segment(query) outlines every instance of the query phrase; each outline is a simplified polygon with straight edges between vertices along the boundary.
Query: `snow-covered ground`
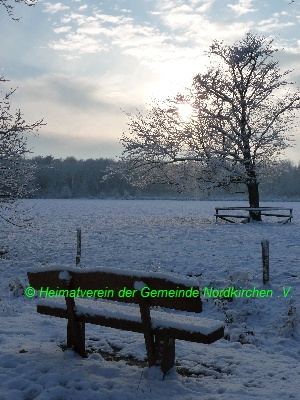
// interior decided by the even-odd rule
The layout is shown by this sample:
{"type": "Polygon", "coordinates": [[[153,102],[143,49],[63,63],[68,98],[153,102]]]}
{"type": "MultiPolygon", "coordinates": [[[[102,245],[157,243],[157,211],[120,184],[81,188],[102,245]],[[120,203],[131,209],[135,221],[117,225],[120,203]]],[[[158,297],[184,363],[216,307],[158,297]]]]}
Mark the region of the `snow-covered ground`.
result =
{"type": "Polygon", "coordinates": [[[25,230],[3,225],[0,232],[1,248],[8,248],[8,253],[0,259],[0,400],[12,400],[143,399],[255,399],[300,399],[300,336],[299,329],[300,301],[300,203],[263,203],[262,205],[293,207],[293,223],[279,224],[275,220],[249,224],[216,223],[213,215],[215,206],[246,205],[238,202],[78,200],[26,200],[27,205],[35,204],[36,219],[33,229],[25,230]],[[61,348],[66,341],[66,320],[37,314],[36,299],[29,299],[16,290],[20,282],[24,287],[28,285],[26,271],[30,268],[59,264],[63,267],[74,266],[76,251],[76,230],[79,226],[82,230],[82,267],[100,266],[161,272],[198,280],[200,288],[209,287],[224,289],[230,286],[273,290],[273,298],[235,298],[231,301],[202,298],[204,310],[200,317],[226,321],[225,338],[210,345],[176,341],[176,367],[163,380],[159,370],[145,368],[143,361],[146,355],[143,335],[91,325],[86,326],[86,346],[91,352],[88,358],[82,359],[69,350],[63,352],[61,348]],[[261,242],[264,238],[270,241],[270,283],[262,286],[261,242]],[[120,357],[119,361],[107,361],[109,352],[112,358],[120,357]],[[285,298],[284,292],[291,288],[285,298]]]}

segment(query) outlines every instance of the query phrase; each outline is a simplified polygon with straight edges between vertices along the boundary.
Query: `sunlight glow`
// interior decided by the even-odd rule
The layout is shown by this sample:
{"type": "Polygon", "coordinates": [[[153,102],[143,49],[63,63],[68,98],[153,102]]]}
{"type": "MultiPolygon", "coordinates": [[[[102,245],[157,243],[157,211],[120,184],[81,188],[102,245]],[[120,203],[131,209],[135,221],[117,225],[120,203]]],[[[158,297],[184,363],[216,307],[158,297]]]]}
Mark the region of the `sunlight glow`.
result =
{"type": "Polygon", "coordinates": [[[192,107],[188,104],[180,104],[177,106],[179,115],[182,119],[186,121],[187,120],[191,117],[192,113],[192,107]]]}

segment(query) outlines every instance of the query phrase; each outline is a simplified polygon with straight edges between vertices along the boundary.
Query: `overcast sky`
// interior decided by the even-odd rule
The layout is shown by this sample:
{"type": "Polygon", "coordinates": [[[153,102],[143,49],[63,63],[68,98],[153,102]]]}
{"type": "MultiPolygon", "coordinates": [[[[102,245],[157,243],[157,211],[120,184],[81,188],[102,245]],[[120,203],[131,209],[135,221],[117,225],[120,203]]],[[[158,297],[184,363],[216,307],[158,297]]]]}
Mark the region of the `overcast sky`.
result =
{"type": "MultiPolygon", "coordinates": [[[[114,157],[121,154],[122,148],[117,140],[126,128],[126,116],[121,110],[134,113],[136,108],[141,109],[154,98],[165,98],[191,84],[192,78],[196,73],[203,71],[207,61],[204,53],[215,38],[230,44],[242,38],[248,30],[270,37],[276,37],[275,42],[280,50],[277,55],[282,70],[294,69],[289,78],[300,85],[300,1],[279,0],[106,0],[101,2],[80,0],[66,0],[62,2],[39,1],[35,7],[28,7],[23,4],[17,4],[14,11],[14,17],[21,17],[20,22],[14,22],[7,14],[4,8],[0,7],[0,66],[11,87],[18,89],[12,98],[13,108],[21,108],[28,123],[43,117],[47,125],[41,129],[39,138],[29,138],[28,142],[35,155],[61,157],[74,156],[81,159],[105,157],[114,157]]],[[[296,162],[300,161],[300,130],[295,134],[296,148],[287,151],[287,156],[296,162]]]]}

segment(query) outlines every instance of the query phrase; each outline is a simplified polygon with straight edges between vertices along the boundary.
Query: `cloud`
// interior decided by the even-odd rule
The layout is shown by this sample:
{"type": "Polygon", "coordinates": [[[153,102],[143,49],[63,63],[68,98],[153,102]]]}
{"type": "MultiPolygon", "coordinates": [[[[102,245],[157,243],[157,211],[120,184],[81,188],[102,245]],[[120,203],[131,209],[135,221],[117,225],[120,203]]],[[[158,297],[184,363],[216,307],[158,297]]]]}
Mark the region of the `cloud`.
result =
{"type": "Polygon", "coordinates": [[[123,26],[119,26],[115,28],[110,30],[109,34],[113,39],[112,43],[116,44],[122,48],[133,48],[139,47],[141,51],[148,48],[148,46],[155,45],[164,43],[166,40],[171,38],[171,36],[165,34],[161,34],[158,30],[153,27],[149,27],[140,25],[127,24],[123,26]]]}
{"type": "Polygon", "coordinates": [[[201,2],[205,3],[201,6],[196,8],[196,11],[199,12],[203,13],[209,10],[213,4],[215,0],[205,0],[201,2]]]}
{"type": "MultiPolygon", "coordinates": [[[[210,8],[214,1],[214,0],[190,1],[190,5],[186,4],[182,1],[175,1],[171,2],[165,0],[157,3],[156,9],[161,20],[164,26],[175,32],[180,31],[181,38],[190,38],[191,33],[195,34],[207,29],[207,26],[210,25],[208,17],[203,13],[210,8]],[[200,3],[203,5],[199,7],[200,3]]],[[[184,40],[180,39],[181,43],[184,40]]],[[[175,36],[179,38],[179,35],[175,36]]]]}
{"type": "Polygon", "coordinates": [[[179,8],[174,8],[168,12],[163,14],[161,17],[162,20],[165,25],[173,30],[184,29],[191,30],[195,30],[191,27],[198,25],[198,29],[202,30],[204,20],[208,20],[203,15],[199,13],[195,13],[191,10],[179,8]]]}
{"type": "Polygon", "coordinates": [[[77,136],[76,132],[65,135],[60,134],[46,126],[41,131],[38,139],[35,137],[28,137],[27,143],[29,148],[31,149],[33,153],[30,157],[39,156],[47,156],[51,155],[57,158],[66,158],[72,156],[78,159],[88,159],[92,158],[96,159],[101,158],[110,158],[114,159],[122,154],[122,147],[117,138],[113,137],[104,139],[99,135],[96,137],[91,137],[87,135],[83,136],[84,135],[77,136]]]}
{"type": "Polygon", "coordinates": [[[114,16],[106,14],[101,14],[95,13],[95,17],[99,19],[104,22],[116,24],[122,24],[130,22],[134,21],[133,20],[133,18],[126,17],[122,16],[114,16]]]}
{"type": "Polygon", "coordinates": [[[101,98],[100,101],[96,93],[96,87],[93,82],[87,79],[74,76],[69,76],[62,74],[51,74],[42,76],[37,79],[27,79],[22,84],[22,92],[26,93],[26,96],[30,97],[30,100],[39,99],[39,101],[46,101],[53,103],[57,103],[60,107],[86,111],[103,107],[107,109],[107,105],[101,98]]]}
{"type": "MultiPolygon", "coordinates": [[[[142,109],[146,101],[144,94],[145,89],[146,75],[141,76],[107,73],[100,77],[93,79],[64,74],[49,74],[16,82],[23,90],[16,90],[14,102],[21,108],[28,121],[35,121],[43,117],[47,125],[41,129],[40,136],[38,142],[32,142],[33,146],[38,147],[36,154],[47,154],[54,151],[56,156],[78,155],[79,158],[84,156],[80,149],[79,143],[81,142],[83,151],[85,146],[94,147],[93,155],[86,153],[88,157],[106,157],[109,146],[118,147],[118,138],[126,128],[127,116],[121,109],[127,112],[135,113],[137,108],[142,109]]],[[[147,73],[148,78],[153,82],[152,77],[147,73]]],[[[109,156],[117,155],[109,152],[109,156]]]]}
{"type": "Polygon", "coordinates": [[[63,52],[64,57],[71,59],[79,57],[83,54],[117,49],[122,54],[133,56],[141,64],[146,66],[160,74],[166,73],[170,77],[169,69],[174,76],[185,69],[189,71],[195,71],[196,62],[203,59],[203,53],[217,36],[233,41],[239,38],[242,32],[246,32],[252,27],[252,23],[231,23],[227,25],[223,24],[212,23],[204,11],[211,7],[215,0],[192,0],[188,1],[178,0],[171,1],[161,0],[156,3],[155,11],[151,11],[161,22],[159,27],[145,23],[136,23],[134,19],[124,15],[112,15],[94,10],[93,17],[73,12],[65,16],[65,23],[72,21],[75,25],[71,31],[66,31],[65,37],[50,43],[52,49],[63,52]]]}
{"type": "Polygon", "coordinates": [[[88,6],[86,4],[81,6],[78,8],[78,11],[81,11],[87,9],[88,6]]]}
{"type": "Polygon", "coordinates": [[[88,16],[73,12],[60,20],[63,23],[68,23],[73,22],[78,26],[77,30],[71,30],[70,26],[53,29],[57,33],[61,33],[66,32],[66,36],[58,40],[54,40],[49,43],[49,47],[57,51],[64,52],[64,57],[70,60],[70,59],[79,58],[82,54],[91,53],[96,53],[108,50],[108,46],[105,42],[104,38],[98,38],[94,36],[107,32],[100,25],[96,16],[88,16]]]}
{"type": "Polygon", "coordinates": [[[46,7],[46,9],[42,11],[44,12],[48,12],[52,14],[55,14],[56,12],[65,10],[71,8],[67,6],[66,6],[61,3],[54,3],[56,4],[48,3],[44,3],[44,4],[46,7]]]}
{"type": "Polygon", "coordinates": [[[161,10],[161,12],[167,12],[172,10],[176,10],[178,12],[195,10],[197,6],[202,11],[211,7],[212,5],[216,0],[172,0],[174,1],[166,0],[158,0],[156,6],[157,9],[161,10]]]}
{"type": "Polygon", "coordinates": [[[49,47],[55,50],[65,51],[72,52],[76,52],[80,54],[89,53],[96,53],[102,51],[107,51],[108,49],[107,45],[101,43],[101,40],[96,39],[92,37],[88,37],[87,35],[83,34],[77,34],[71,33],[66,35],[66,39],[61,39],[57,41],[50,42],[49,47]]]}
{"type": "Polygon", "coordinates": [[[118,11],[125,13],[130,13],[133,11],[128,9],[123,8],[121,9],[116,5],[113,9],[113,10],[118,11]]]}
{"type": "Polygon", "coordinates": [[[201,3],[205,3],[205,4],[209,3],[211,5],[213,4],[215,0],[190,0],[190,3],[193,5],[197,5],[201,3]]]}
{"type": "Polygon", "coordinates": [[[71,19],[70,17],[64,17],[62,18],[61,19],[61,23],[68,23],[72,20],[71,19]]]}
{"type": "MultiPolygon", "coordinates": [[[[148,48],[154,46],[158,46],[172,37],[161,33],[155,27],[133,24],[133,19],[122,16],[113,16],[105,14],[95,13],[94,16],[87,16],[77,13],[71,13],[65,20],[66,23],[73,21],[78,27],[70,31],[69,27],[64,31],[67,33],[65,37],[58,40],[50,42],[49,45],[52,49],[65,52],[67,58],[70,59],[75,55],[70,56],[70,52],[79,56],[85,53],[95,53],[101,51],[106,51],[112,46],[117,46],[122,49],[129,48],[144,47],[148,48]]],[[[59,33],[63,32],[63,27],[61,28],[55,28],[55,32],[59,33]]]]}
{"type": "Polygon", "coordinates": [[[252,21],[242,23],[236,22],[227,24],[224,20],[213,22],[211,16],[206,13],[214,5],[215,0],[211,0],[191,1],[188,7],[182,7],[182,2],[179,1],[171,3],[166,1],[157,3],[157,9],[160,13],[159,17],[164,25],[171,30],[173,37],[172,43],[177,45],[184,46],[188,52],[190,48],[194,48],[194,54],[198,51],[203,52],[211,43],[215,38],[229,39],[230,42],[240,38],[241,34],[252,28],[254,24],[252,21]],[[200,3],[203,5],[199,7],[200,3]]]}
{"type": "Polygon", "coordinates": [[[185,4],[177,7],[175,7],[173,8],[173,12],[177,13],[188,12],[193,11],[193,8],[192,7],[185,4]]]}
{"type": "Polygon", "coordinates": [[[158,4],[160,9],[164,11],[176,8],[176,7],[181,6],[184,2],[181,0],[172,0],[174,1],[166,0],[160,0],[158,4]]]}
{"type": "Polygon", "coordinates": [[[69,32],[71,30],[71,26],[63,26],[65,27],[55,28],[52,30],[56,33],[62,33],[69,32]]]}
{"type": "Polygon", "coordinates": [[[249,13],[249,12],[253,12],[257,11],[257,9],[251,8],[253,1],[254,0],[239,0],[237,4],[229,4],[226,6],[230,8],[234,11],[235,11],[238,16],[249,13]]]}
{"type": "Polygon", "coordinates": [[[50,103],[68,112],[87,114],[97,112],[119,112],[120,107],[134,107],[131,103],[136,101],[140,104],[141,100],[140,87],[133,88],[132,82],[138,82],[138,78],[133,76],[130,78],[122,73],[107,73],[100,77],[94,79],[88,78],[84,78],[74,75],[60,74],[54,73],[41,76],[38,78],[29,78],[22,81],[19,85],[22,86],[22,91],[16,91],[16,95],[26,100],[26,103],[31,104],[34,102],[44,102],[50,103]],[[133,95],[133,91],[138,92],[133,95]]]}
{"type": "Polygon", "coordinates": [[[91,16],[87,16],[85,15],[72,12],[72,13],[68,15],[68,19],[69,18],[79,25],[83,25],[87,23],[94,22],[92,21],[97,21],[97,17],[91,16]]]}
{"type": "Polygon", "coordinates": [[[258,23],[259,29],[262,32],[269,32],[275,30],[282,29],[282,28],[295,25],[295,23],[293,22],[286,22],[280,23],[278,19],[279,18],[269,18],[271,19],[263,20],[258,23]]]}
{"type": "Polygon", "coordinates": [[[78,28],[76,32],[79,34],[92,35],[98,35],[102,33],[107,33],[107,29],[100,26],[99,22],[92,22],[90,23],[84,24],[84,26],[80,28],[78,28]]]}
{"type": "MultiPolygon", "coordinates": [[[[296,55],[300,54],[300,40],[287,40],[281,39],[280,41],[279,39],[280,48],[282,45],[284,56],[282,62],[286,63],[288,69],[293,69],[293,73],[295,73],[299,75],[299,58],[297,57],[294,59],[290,57],[287,57],[287,53],[289,55],[296,55]]],[[[297,81],[299,81],[299,76],[298,76],[296,80],[297,81]]],[[[295,80],[294,76],[292,80],[295,80]]]]}

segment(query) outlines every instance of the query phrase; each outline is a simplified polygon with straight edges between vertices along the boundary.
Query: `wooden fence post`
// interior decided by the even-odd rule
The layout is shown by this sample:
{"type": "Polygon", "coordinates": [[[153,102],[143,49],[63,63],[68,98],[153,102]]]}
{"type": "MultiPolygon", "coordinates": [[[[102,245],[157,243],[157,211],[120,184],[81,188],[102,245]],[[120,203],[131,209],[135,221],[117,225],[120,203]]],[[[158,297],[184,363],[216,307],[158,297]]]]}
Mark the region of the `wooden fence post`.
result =
{"type": "Polygon", "coordinates": [[[77,249],[76,260],[76,264],[77,266],[80,262],[81,254],[81,229],[78,228],[77,231],[77,249]]]}
{"type": "Polygon", "coordinates": [[[267,240],[265,240],[261,242],[262,250],[262,255],[263,273],[263,284],[266,284],[269,280],[269,241],[267,240]]]}

